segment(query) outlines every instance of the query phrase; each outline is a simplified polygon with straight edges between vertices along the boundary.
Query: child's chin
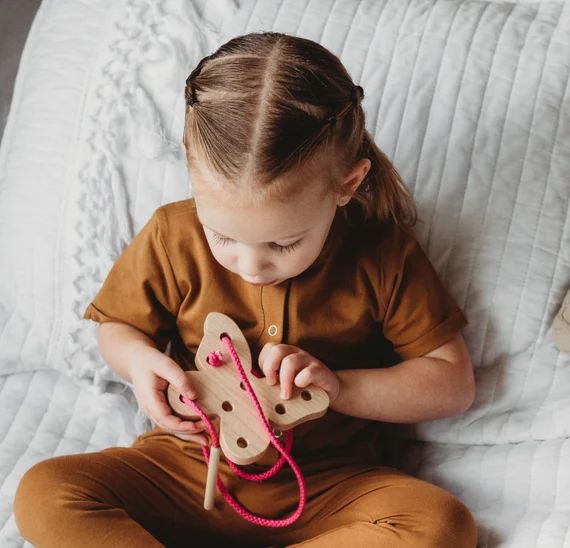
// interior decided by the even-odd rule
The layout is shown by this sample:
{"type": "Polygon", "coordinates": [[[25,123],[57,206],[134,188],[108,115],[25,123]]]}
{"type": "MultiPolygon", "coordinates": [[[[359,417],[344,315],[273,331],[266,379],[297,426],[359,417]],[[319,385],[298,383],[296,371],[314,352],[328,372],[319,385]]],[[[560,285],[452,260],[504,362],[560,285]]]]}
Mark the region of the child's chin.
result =
{"type": "Polygon", "coordinates": [[[272,281],[268,283],[261,283],[247,282],[250,283],[251,285],[260,286],[272,286],[277,284],[280,283],[279,280],[275,280],[277,281],[272,281]]]}

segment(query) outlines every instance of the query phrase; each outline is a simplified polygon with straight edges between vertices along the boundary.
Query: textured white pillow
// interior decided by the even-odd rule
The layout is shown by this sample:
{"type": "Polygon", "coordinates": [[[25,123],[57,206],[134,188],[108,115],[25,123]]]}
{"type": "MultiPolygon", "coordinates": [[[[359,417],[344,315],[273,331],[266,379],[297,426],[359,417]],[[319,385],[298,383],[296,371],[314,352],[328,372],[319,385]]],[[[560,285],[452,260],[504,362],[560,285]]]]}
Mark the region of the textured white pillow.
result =
{"type": "Polygon", "coordinates": [[[80,318],[117,256],[158,205],[188,196],[188,180],[180,145],[184,112],[183,89],[185,78],[200,58],[231,37],[255,30],[277,30],[315,39],[339,55],[356,82],[363,86],[367,126],[414,192],[423,222],[417,229],[417,237],[470,321],[464,332],[476,368],[477,399],[471,410],[459,417],[424,423],[402,434],[431,443],[411,443],[405,460],[394,463],[455,493],[475,512],[480,528],[480,546],[563,546],[569,529],[570,477],[566,470],[570,424],[570,358],[554,348],[550,328],[570,281],[570,102],[567,97],[570,68],[570,5],[562,2],[510,2],[411,0],[344,1],[202,0],[56,2],[44,0],[26,43],[0,156],[0,372],[57,367],[102,390],[106,380],[120,380],[103,362],[98,353],[93,324],[80,318]]]}
{"type": "Polygon", "coordinates": [[[257,30],[277,30],[315,39],[339,55],[356,82],[364,87],[367,125],[414,192],[424,223],[418,226],[418,238],[471,321],[465,332],[478,372],[480,402],[462,419],[426,425],[422,435],[444,440],[510,441],[526,436],[518,421],[545,438],[567,432],[567,426],[550,419],[551,404],[568,412],[570,403],[558,390],[570,381],[566,358],[556,352],[547,334],[570,276],[567,218],[568,194],[568,100],[564,101],[569,49],[569,8],[561,3],[436,2],[431,0],[362,2],[240,2],[168,1],[160,5],[149,0],[132,3],[98,2],[74,11],[48,2],[39,13],[26,48],[1,158],[0,246],[2,260],[0,363],[3,371],[55,367],[102,384],[103,379],[120,379],[103,364],[95,342],[95,324],[79,319],[114,260],[158,205],[188,196],[188,178],[181,149],[184,79],[200,58],[234,35],[257,30]],[[48,32],[63,18],[69,42],[50,54],[62,38],[48,32]],[[65,80],[40,70],[59,61],[65,80]],[[544,399],[545,416],[527,413],[544,399]],[[504,409],[523,414],[504,424],[504,409]],[[463,427],[485,416],[485,428],[463,427]],[[84,10],[93,9],[91,24],[84,10]]]}
{"type": "Polygon", "coordinates": [[[68,3],[46,0],[41,5],[32,24],[21,58],[12,101],[0,150],[0,373],[64,366],[61,346],[67,334],[63,319],[70,303],[64,299],[70,283],[70,265],[65,252],[68,236],[74,225],[71,212],[70,190],[77,182],[74,166],[80,130],[88,115],[84,109],[85,96],[94,83],[93,69],[100,51],[105,48],[112,33],[113,23],[122,9],[120,2],[105,0],[87,3],[68,3]]]}
{"type": "MultiPolygon", "coordinates": [[[[157,206],[189,196],[188,179],[180,148],[181,120],[172,116],[184,107],[180,101],[186,73],[207,48],[202,37],[204,30],[191,32],[179,45],[160,38],[151,25],[168,24],[158,3],[97,0],[86,4],[44,0],[35,16],[21,59],[8,120],[0,150],[0,374],[56,368],[104,389],[103,377],[122,382],[103,362],[96,348],[94,325],[81,319],[82,311],[104,278],[112,262],[157,206]],[[164,103],[151,102],[158,92],[164,103]],[[165,119],[155,118],[163,106],[165,119]],[[165,136],[161,126],[173,124],[165,136]]],[[[179,5],[186,20],[173,22],[179,26],[200,25],[202,7],[184,2],[179,5]]]]}
{"type": "MultiPolygon", "coordinates": [[[[71,259],[71,343],[65,356],[74,371],[91,372],[99,357],[91,327],[74,323],[97,290],[116,255],[160,203],[186,195],[187,176],[180,145],[184,105],[182,93],[184,79],[199,59],[232,36],[258,30],[276,30],[315,39],[340,56],[355,82],[363,86],[367,126],[414,192],[422,220],[416,235],[471,322],[464,331],[477,370],[478,390],[477,403],[463,416],[421,425],[413,435],[437,441],[476,443],[511,442],[535,437],[549,439],[568,434],[570,423],[553,417],[570,416],[570,399],[564,387],[570,385],[569,359],[554,348],[549,329],[570,280],[570,237],[568,228],[570,124],[567,91],[570,51],[570,6],[562,3],[514,3],[417,1],[331,2],[308,3],[298,0],[287,2],[165,2],[160,12],[137,2],[137,14],[128,13],[117,34],[118,44],[86,105],[97,124],[86,125],[78,143],[91,143],[79,156],[76,220],[68,248],[71,259]],[[113,74],[121,74],[120,85],[113,85],[113,74]]],[[[100,368],[101,374],[108,379],[108,368],[100,368]]]]}

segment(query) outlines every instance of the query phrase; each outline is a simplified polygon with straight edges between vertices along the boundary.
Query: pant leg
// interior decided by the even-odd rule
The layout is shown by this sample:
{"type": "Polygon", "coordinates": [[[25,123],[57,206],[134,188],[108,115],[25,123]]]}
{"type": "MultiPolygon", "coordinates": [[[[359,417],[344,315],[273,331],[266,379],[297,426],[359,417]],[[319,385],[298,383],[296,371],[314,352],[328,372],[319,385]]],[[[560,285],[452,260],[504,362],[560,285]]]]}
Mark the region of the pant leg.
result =
{"type": "MultiPolygon", "coordinates": [[[[192,452],[183,451],[189,443],[156,429],[138,438],[132,447],[115,447],[96,452],[55,457],[37,463],[24,474],[18,486],[14,503],[15,520],[22,535],[36,547],[73,547],[140,548],[223,545],[225,539],[216,516],[203,509],[203,497],[206,472],[206,466],[199,449],[192,452]]],[[[227,476],[228,471],[221,466],[222,473],[227,476]]]]}
{"type": "Polygon", "coordinates": [[[317,548],[364,546],[369,547],[475,548],[477,541],[476,524],[468,508],[456,497],[442,488],[389,467],[378,467],[372,470],[364,467],[360,470],[349,468],[342,470],[343,478],[335,483],[330,474],[322,477],[323,482],[329,485],[325,491],[319,493],[315,482],[308,481],[310,487],[307,507],[299,527],[292,531],[284,531],[273,538],[279,544],[317,548]]]}
{"type": "MultiPolygon", "coordinates": [[[[23,536],[37,547],[127,547],[254,546],[296,543],[327,547],[331,542],[344,546],[455,546],[475,546],[475,527],[470,513],[459,500],[440,488],[387,467],[355,465],[340,459],[324,459],[314,462],[300,462],[306,481],[307,504],[301,517],[292,526],[276,529],[264,528],[245,521],[217,494],[215,508],[207,513],[202,507],[206,468],[201,452],[195,443],[185,442],[156,428],[139,437],[131,448],[110,448],[99,452],[51,458],[36,464],[23,477],[18,487],[14,505],[16,522],[23,536]]],[[[283,518],[295,511],[298,501],[298,488],[292,472],[286,468],[267,482],[249,482],[236,477],[222,459],[218,475],[227,487],[244,506],[254,513],[271,518],[283,518]]]]}

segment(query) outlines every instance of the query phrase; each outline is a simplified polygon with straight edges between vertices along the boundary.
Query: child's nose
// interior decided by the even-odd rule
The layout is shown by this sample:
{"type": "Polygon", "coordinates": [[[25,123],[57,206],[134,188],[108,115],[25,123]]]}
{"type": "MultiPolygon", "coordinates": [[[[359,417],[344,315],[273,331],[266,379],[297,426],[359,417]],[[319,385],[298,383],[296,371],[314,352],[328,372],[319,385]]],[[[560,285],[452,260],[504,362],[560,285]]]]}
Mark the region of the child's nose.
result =
{"type": "Polygon", "coordinates": [[[270,269],[270,263],[261,253],[251,252],[244,252],[240,257],[239,265],[242,276],[251,280],[262,279],[270,269]]]}

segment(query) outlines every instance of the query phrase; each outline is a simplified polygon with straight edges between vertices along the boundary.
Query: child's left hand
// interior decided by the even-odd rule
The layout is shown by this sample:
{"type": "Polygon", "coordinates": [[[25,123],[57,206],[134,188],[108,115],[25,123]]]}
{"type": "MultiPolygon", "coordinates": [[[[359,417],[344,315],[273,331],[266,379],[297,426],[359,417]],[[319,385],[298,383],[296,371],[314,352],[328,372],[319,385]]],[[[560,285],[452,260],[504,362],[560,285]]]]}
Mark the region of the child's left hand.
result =
{"type": "Polygon", "coordinates": [[[268,383],[273,386],[277,381],[277,375],[281,386],[281,399],[288,399],[291,395],[293,385],[300,387],[305,387],[312,384],[323,389],[328,393],[331,404],[337,397],[340,390],[340,381],[337,375],[322,362],[308,353],[295,346],[286,344],[280,344],[269,342],[263,346],[258,359],[259,366],[265,375],[268,383]]]}

